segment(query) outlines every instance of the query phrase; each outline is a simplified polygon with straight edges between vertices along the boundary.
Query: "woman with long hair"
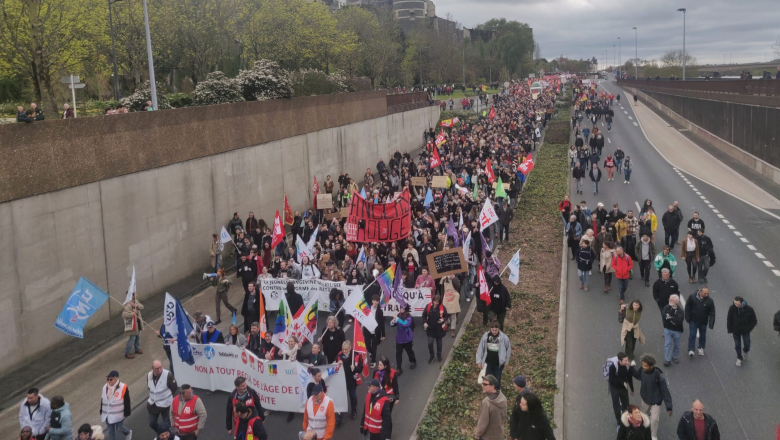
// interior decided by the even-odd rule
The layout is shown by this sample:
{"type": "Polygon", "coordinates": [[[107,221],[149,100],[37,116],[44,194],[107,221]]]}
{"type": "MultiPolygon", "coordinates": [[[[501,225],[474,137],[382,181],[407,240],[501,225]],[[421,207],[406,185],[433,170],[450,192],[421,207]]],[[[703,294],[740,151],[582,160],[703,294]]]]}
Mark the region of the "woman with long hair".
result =
{"type": "Polygon", "coordinates": [[[509,423],[510,429],[510,438],[515,439],[526,439],[555,440],[554,434],[544,410],[540,399],[534,393],[528,393],[522,395],[516,402],[513,408],[509,423]]]}

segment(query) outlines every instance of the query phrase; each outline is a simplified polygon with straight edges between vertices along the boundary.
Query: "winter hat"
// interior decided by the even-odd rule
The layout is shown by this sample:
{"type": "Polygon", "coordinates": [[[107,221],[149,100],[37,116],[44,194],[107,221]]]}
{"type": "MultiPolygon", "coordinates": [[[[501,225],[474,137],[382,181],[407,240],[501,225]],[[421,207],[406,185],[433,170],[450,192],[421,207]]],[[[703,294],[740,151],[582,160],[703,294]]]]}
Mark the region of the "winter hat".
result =
{"type": "Polygon", "coordinates": [[[526,378],[522,375],[517,375],[513,380],[514,384],[518,386],[518,387],[525,388],[526,386],[526,378]]]}
{"type": "Polygon", "coordinates": [[[378,379],[372,379],[369,383],[368,385],[370,386],[381,387],[381,385],[378,379]]]}
{"type": "Polygon", "coordinates": [[[157,433],[158,435],[164,433],[168,432],[169,434],[171,431],[171,427],[169,422],[167,422],[163,421],[158,424],[157,433]]]}
{"type": "Polygon", "coordinates": [[[322,385],[318,384],[315,384],[312,390],[312,395],[316,395],[322,392],[323,390],[322,385]]]}

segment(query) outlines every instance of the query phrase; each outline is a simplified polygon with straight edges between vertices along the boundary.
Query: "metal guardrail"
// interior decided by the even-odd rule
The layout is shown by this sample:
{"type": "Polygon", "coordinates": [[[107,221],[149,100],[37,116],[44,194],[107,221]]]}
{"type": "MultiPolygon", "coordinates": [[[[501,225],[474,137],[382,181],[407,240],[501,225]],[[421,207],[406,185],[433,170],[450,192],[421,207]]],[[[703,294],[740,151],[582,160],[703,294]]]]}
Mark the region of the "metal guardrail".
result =
{"type": "Polygon", "coordinates": [[[780,80],[774,79],[767,80],[763,79],[757,80],[743,80],[721,81],[696,80],[676,81],[638,80],[617,80],[618,84],[636,88],[651,87],[654,89],[660,89],[682,91],[689,91],[715,93],[764,96],[773,97],[780,97],[780,80]]]}

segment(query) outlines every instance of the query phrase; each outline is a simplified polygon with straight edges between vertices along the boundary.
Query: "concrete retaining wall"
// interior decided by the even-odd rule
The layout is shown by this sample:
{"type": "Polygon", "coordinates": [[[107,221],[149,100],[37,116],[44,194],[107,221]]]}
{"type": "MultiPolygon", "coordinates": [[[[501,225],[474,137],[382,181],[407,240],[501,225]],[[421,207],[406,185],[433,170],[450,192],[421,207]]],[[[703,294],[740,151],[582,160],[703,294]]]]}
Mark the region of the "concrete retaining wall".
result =
{"type": "MultiPolygon", "coordinates": [[[[397,113],[137,172],[42,194],[0,203],[0,335],[0,369],[6,370],[30,361],[67,337],[52,326],[79,277],[83,275],[121,301],[124,297],[133,265],[136,269],[139,296],[142,300],[207,267],[211,235],[228,222],[234,211],[240,212],[243,220],[250,210],[270,224],[275,211],[283,209],[283,197],[286,192],[293,211],[311,207],[311,186],[314,175],[321,183],[329,173],[335,181],[341,170],[353,176],[362,176],[367,168],[374,169],[379,157],[386,159],[397,149],[413,151],[421,147],[423,131],[437,122],[439,115],[438,106],[397,113]]],[[[88,322],[91,327],[121,312],[119,305],[110,301],[88,322]]]]}

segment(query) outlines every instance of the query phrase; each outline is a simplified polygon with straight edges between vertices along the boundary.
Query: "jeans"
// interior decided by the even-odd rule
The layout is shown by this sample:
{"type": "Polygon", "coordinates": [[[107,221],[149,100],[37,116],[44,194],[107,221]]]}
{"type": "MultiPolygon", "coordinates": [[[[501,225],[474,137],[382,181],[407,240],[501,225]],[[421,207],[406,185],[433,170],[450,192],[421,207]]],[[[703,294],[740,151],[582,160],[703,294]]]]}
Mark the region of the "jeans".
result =
{"type": "Polygon", "coordinates": [[[607,125],[608,131],[611,131],[611,122],[608,122],[607,125]]]}
{"type": "Polygon", "coordinates": [[[670,247],[670,250],[673,250],[675,245],[678,240],[679,236],[679,231],[675,231],[671,232],[665,230],[665,235],[664,244],[670,247]]]}
{"type": "Polygon", "coordinates": [[[702,255],[700,259],[698,266],[699,273],[698,278],[700,282],[704,282],[708,273],[709,267],[709,255],[702,255]]]}
{"type": "Polygon", "coordinates": [[[634,355],[636,344],[636,338],[633,330],[627,332],[624,342],[623,346],[624,352],[630,361],[634,361],[635,357],[634,355]]]}
{"type": "Polygon", "coordinates": [[[618,278],[618,285],[620,297],[621,301],[625,299],[625,292],[627,289],[629,281],[629,279],[622,279],[618,278]]]}
{"type": "Polygon", "coordinates": [[[357,398],[356,387],[352,386],[352,387],[348,386],[347,388],[350,404],[350,410],[352,414],[356,414],[357,412],[357,398]]]}
{"type": "Polygon", "coordinates": [[[616,166],[617,168],[617,172],[621,172],[622,170],[622,164],[623,160],[621,159],[615,159],[616,166]]]}
{"type": "Polygon", "coordinates": [[[580,192],[582,189],[582,178],[577,178],[576,181],[576,187],[578,192],[580,192]]]}
{"type": "Polygon", "coordinates": [[[750,337],[750,333],[740,334],[734,333],[732,334],[735,344],[735,349],[737,353],[737,357],[739,360],[743,360],[743,351],[746,355],[750,350],[750,343],[751,345],[750,337]],[[744,351],[743,348],[743,342],[744,344],[744,351]]]}
{"type": "Polygon", "coordinates": [[[137,334],[132,334],[130,335],[126,345],[126,354],[131,354],[133,347],[136,352],[140,351],[140,334],[135,333],[137,334]]]}
{"type": "Polygon", "coordinates": [[[586,287],[588,287],[589,281],[589,271],[583,271],[578,269],[577,271],[580,282],[586,287]]]}
{"type": "Polygon", "coordinates": [[[609,391],[612,398],[612,405],[616,420],[618,425],[620,425],[622,413],[627,409],[629,402],[629,397],[628,390],[624,387],[616,388],[609,385],[609,391]]]}
{"type": "Polygon", "coordinates": [[[598,193],[598,186],[599,182],[597,181],[593,181],[593,183],[594,193],[598,193]]]}
{"type": "Polygon", "coordinates": [[[624,170],[625,180],[630,182],[630,178],[632,171],[633,170],[626,169],[624,170]]]}
{"type": "Polygon", "coordinates": [[[505,365],[500,365],[486,364],[486,371],[485,375],[493,375],[498,380],[498,384],[497,390],[500,390],[502,373],[505,365]]]}
{"type": "Polygon", "coordinates": [[[427,336],[427,342],[430,359],[433,359],[434,355],[434,340],[436,343],[436,355],[439,360],[442,356],[442,343],[443,337],[437,337],[427,336]]]}
{"type": "Polygon", "coordinates": [[[706,343],[706,339],[707,323],[699,325],[692,320],[689,324],[689,332],[688,350],[692,352],[695,348],[696,343],[697,329],[699,333],[699,348],[704,350],[706,343]]]}
{"type": "Polygon", "coordinates": [[[680,346],[680,342],[681,332],[675,331],[665,328],[664,329],[664,337],[665,359],[666,362],[669,362],[673,359],[678,359],[680,346]]]}
{"type": "Polygon", "coordinates": [[[572,170],[575,166],[575,160],[576,159],[572,158],[570,160],[570,167],[572,170]]]}
{"type": "Polygon", "coordinates": [[[413,341],[411,341],[402,344],[396,343],[396,368],[401,371],[402,367],[403,357],[403,353],[405,350],[409,358],[409,362],[412,364],[416,364],[416,358],[415,354],[413,350],[413,341]]]}
{"type": "Polygon", "coordinates": [[[155,432],[157,432],[158,426],[158,419],[162,416],[162,421],[170,423],[170,413],[167,407],[162,410],[158,414],[148,413],[148,422],[151,429],[155,432]]]}
{"type": "Polygon", "coordinates": [[[117,434],[116,436],[117,431],[122,433],[124,439],[132,432],[123,425],[123,420],[113,424],[107,424],[107,431],[108,437],[107,435],[108,440],[117,440],[117,434]]]}
{"type": "Polygon", "coordinates": [[[649,281],[652,261],[650,260],[640,260],[639,262],[640,270],[640,277],[646,281],[649,281]]]}

